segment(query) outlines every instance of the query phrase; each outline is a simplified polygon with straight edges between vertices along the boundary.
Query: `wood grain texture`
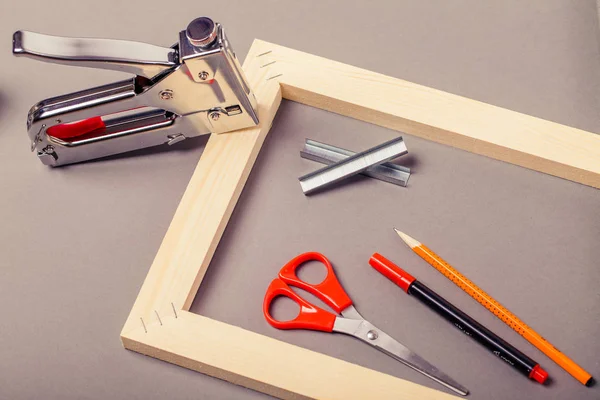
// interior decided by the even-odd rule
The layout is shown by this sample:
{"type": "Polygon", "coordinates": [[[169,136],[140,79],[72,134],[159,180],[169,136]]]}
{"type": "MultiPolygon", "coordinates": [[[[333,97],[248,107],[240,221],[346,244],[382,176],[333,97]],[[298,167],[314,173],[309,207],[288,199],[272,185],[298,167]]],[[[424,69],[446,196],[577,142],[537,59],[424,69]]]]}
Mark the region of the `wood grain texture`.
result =
{"type": "Polygon", "coordinates": [[[479,154],[594,187],[600,189],[600,135],[595,134],[416,84],[277,45],[263,42],[262,46],[267,46],[273,50],[268,56],[274,72],[281,75],[278,79],[282,86],[284,98],[417,136],[479,154]]]}
{"type": "Polygon", "coordinates": [[[280,86],[270,68],[260,68],[269,62],[261,55],[269,50],[268,44],[254,42],[244,65],[246,75],[259,101],[260,126],[229,134],[212,135],[206,147],[121,333],[121,339],[125,348],[285,399],[362,399],[366,398],[391,399],[450,399],[454,396],[289,344],[230,325],[188,312],[195,295],[272,122],[281,100],[280,86]]]}
{"type": "Polygon", "coordinates": [[[282,97],[467,150],[600,188],[600,136],[529,116],[261,41],[255,41],[244,64],[246,75],[259,101],[260,126],[242,131],[211,136],[122,331],[121,338],[126,348],[282,398],[291,399],[365,399],[448,399],[454,396],[292,345],[230,325],[188,312],[196,293],[274,118],[282,97]]]}
{"type": "Polygon", "coordinates": [[[293,345],[228,324],[182,310],[176,319],[172,314],[163,319],[163,326],[154,326],[146,332],[141,329],[129,332],[123,339],[124,345],[129,349],[250,388],[284,399],[299,399],[362,400],[366,399],[391,400],[449,400],[457,397],[363,367],[293,345]]]}
{"type": "Polygon", "coordinates": [[[244,64],[248,79],[259,99],[259,126],[232,133],[217,134],[211,135],[197,167],[194,172],[137,298],[123,331],[139,329],[143,321],[146,326],[159,323],[160,316],[173,314],[175,310],[189,310],[197,290],[254,163],[281,101],[280,85],[274,80],[268,80],[269,69],[259,68],[261,64],[256,52],[251,52],[244,64]]]}

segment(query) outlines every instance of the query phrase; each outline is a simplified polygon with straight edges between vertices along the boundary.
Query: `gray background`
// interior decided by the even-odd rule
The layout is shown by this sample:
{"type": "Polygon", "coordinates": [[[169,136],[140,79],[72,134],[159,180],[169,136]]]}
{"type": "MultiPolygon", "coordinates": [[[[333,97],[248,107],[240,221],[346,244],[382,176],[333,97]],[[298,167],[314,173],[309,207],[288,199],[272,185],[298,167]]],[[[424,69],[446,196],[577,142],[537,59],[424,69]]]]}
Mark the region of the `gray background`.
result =
{"type": "MultiPolygon", "coordinates": [[[[472,1],[279,2],[275,1],[165,2],[4,1],[0,18],[1,53],[0,96],[0,393],[2,399],[60,398],[65,399],[138,398],[261,399],[267,396],[121,349],[120,331],[205,143],[205,138],[180,144],[175,151],[156,150],[54,170],[44,167],[29,153],[24,121],[29,107],[40,99],[124,78],[124,74],[46,64],[10,56],[12,32],[25,29],[65,36],[103,36],[171,45],[192,17],[206,14],[223,23],[241,59],[255,37],[593,132],[600,132],[600,63],[596,6],[594,0],[472,1]]],[[[600,191],[405,135],[410,154],[401,161],[415,171],[407,189],[364,178],[305,199],[295,178],[319,166],[297,156],[305,136],[358,151],[393,137],[397,133],[289,102],[284,102],[193,306],[193,311],[435,388],[436,384],[353,339],[320,333],[276,331],[266,324],[260,311],[264,290],[284,262],[303,251],[322,251],[332,260],[342,282],[363,315],[469,388],[473,399],[590,399],[600,397],[600,387],[584,387],[407,249],[391,230],[395,226],[423,241],[594,375],[600,377],[600,332],[598,248],[600,191]],[[366,262],[373,251],[381,252],[544,366],[555,381],[547,388],[526,380],[371,269],[366,262]]],[[[289,307],[277,305],[277,315],[289,315],[289,307]]]]}

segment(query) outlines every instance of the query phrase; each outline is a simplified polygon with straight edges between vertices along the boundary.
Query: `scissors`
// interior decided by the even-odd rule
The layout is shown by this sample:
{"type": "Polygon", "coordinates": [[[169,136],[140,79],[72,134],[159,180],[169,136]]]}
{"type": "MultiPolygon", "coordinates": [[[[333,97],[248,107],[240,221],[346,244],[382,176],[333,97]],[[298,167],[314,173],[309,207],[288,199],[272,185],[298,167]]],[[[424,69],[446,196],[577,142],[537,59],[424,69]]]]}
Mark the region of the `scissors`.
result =
{"type": "Polygon", "coordinates": [[[287,263],[280,271],[278,277],[272,281],[266,292],[263,305],[263,313],[269,324],[278,329],[302,329],[329,332],[337,332],[352,336],[372,346],[409,367],[419,372],[458,394],[465,396],[469,393],[467,389],[442,372],[418,355],[363,318],[355,308],[352,301],[343,288],[337,278],[330,262],[323,254],[316,252],[307,252],[296,257],[287,263]],[[274,319],[270,312],[270,307],[274,299],[281,296],[289,298],[300,306],[300,312],[296,318],[286,321],[281,321],[274,319]],[[309,261],[317,261],[323,264],[327,270],[327,274],[324,280],[318,284],[310,284],[299,279],[296,272],[299,266],[309,261]],[[290,286],[302,289],[317,297],[333,309],[337,315],[316,306],[305,300],[292,290],[290,286]]]}

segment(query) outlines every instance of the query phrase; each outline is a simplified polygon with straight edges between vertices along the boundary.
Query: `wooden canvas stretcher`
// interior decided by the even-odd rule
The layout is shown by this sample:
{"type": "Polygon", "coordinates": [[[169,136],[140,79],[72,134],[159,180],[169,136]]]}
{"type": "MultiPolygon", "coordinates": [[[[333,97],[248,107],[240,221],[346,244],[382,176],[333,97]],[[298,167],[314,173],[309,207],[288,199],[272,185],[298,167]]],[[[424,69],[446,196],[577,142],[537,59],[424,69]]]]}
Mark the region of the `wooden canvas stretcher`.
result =
{"type": "Polygon", "coordinates": [[[211,136],[121,333],[121,339],[125,348],[285,399],[448,399],[454,396],[296,346],[225,323],[189,312],[191,305],[283,98],[326,110],[591,186],[600,189],[600,136],[587,132],[308,54],[262,41],[256,40],[250,50],[243,67],[259,103],[259,127],[211,136]]]}

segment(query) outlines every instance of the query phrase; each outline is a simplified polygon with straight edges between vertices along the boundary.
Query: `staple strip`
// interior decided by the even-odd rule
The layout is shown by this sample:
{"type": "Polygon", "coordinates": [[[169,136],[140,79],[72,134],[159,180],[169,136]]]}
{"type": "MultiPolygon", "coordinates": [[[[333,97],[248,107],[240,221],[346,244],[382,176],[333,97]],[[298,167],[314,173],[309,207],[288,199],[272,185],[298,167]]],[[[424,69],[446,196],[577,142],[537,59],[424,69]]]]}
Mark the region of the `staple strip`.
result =
{"type": "MultiPolygon", "coordinates": [[[[356,154],[355,152],[341,148],[316,141],[310,139],[306,139],[304,148],[300,153],[301,157],[307,159],[329,165],[338,162],[356,154]]],[[[390,183],[405,187],[410,177],[410,168],[387,162],[382,164],[371,167],[361,173],[363,175],[390,183]]]]}
{"type": "Polygon", "coordinates": [[[340,181],[351,176],[361,173],[371,167],[385,162],[405,154],[408,152],[402,137],[399,137],[367,150],[346,158],[343,160],[303,176],[299,178],[301,187],[305,195],[310,194],[320,189],[340,181]]]}

